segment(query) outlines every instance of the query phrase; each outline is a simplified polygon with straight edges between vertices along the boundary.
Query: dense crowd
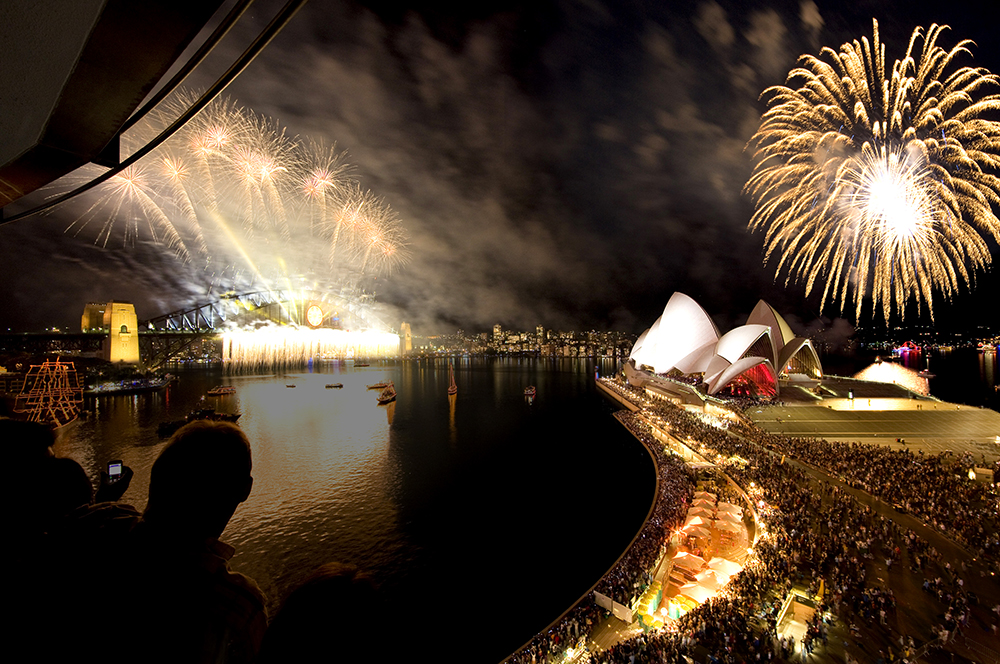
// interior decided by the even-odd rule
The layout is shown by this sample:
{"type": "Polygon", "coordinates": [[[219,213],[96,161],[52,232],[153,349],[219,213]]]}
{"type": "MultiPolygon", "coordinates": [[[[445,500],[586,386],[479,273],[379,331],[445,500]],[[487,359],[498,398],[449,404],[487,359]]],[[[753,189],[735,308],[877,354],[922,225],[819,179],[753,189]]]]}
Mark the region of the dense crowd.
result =
{"type": "Polygon", "coordinates": [[[765,433],[755,428],[738,426],[738,432],[774,451],[814,465],[888,502],[901,506],[975,551],[979,555],[1000,558],[1000,516],[997,509],[1000,498],[991,483],[969,481],[967,474],[975,465],[987,465],[984,459],[977,462],[968,454],[958,456],[948,453],[929,455],[907,449],[895,450],[885,446],[871,444],[834,442],[813,438],[798,438],[765,433]]]}
{"type": "MultiPolygon", "coordinates": [[[[788,661],[797,647],[809,653],[830,637],[827,621],[838,618],[850,627],[855,644],[846,652],[847,661],[881,659],[886,657],[913,657],[914,640],[899,638],[899,649],[892,649],[891,619],[898,608],[889,585],[870,576],[876,562],[885,562],[887,574],[904,564],[925,578],[924,589],[938,600],[944,620],[932,627],[943,639],[968,620],[975,599],[963,582],[972,571],[953,568],[930,543],[831,484],[817,481],[784,459],[801,444],[736,424],[732,431],[705,423],[666,401],[649,401],[642,392],[619,381],[604,381],[605,385],[644,405],[642,413],[621,413],[618,418],[658,456],[675,479],[664,482],[664,466],[659,470],[662,492],[657,502],[658,512],[666,494],[678,501],[677,518],[687,507],[679,487],[687,487],[685,471],[652,435],[648,416],[655,416],[676,438],[718,460],[726,474],[740,486],[749,488],[758,508],[763,533],[745,567],[718,596],[697,607],[666,629],[640,634],[592,656],[593,661],[605,663],[680,662],[689,657],[704,662],[788,661]],[[794,583],[817,593],[822,580],[825,592],[800,644],[779,638],[775,630],[782,601],[794,583]]],[[[617,600],[634,597],[643,590],[658,556],[650,555],[658,542],[642,539],[642,555],[623,557],[624,569],[617,568],[598,587],[614,593],[617,600]]],[[[512,662],[546,662],[554,652],[551,636],[539,635],[550,647],[529,647],[510,658],[512,662]]],[[[946,474],[927,473],[922,480],[935,485],[925,496],[941,496],[950,484],[946,474]]],[[[590,598],[566,617],[578,625],[577,611],[587,611],[588,624],[596,620],[590,598]]],[[[661,555],[670,529],[659,533],[654,528],[647,535],[665,537],[658,543],[661,555]]],[[[971,511],[984,494],[965,495],[971,511]]],[[[576,636],[570,645],[581,646],[587,638],[576,636]]],[[[560,633],[562,622],[549,632],[560,633]]]]}

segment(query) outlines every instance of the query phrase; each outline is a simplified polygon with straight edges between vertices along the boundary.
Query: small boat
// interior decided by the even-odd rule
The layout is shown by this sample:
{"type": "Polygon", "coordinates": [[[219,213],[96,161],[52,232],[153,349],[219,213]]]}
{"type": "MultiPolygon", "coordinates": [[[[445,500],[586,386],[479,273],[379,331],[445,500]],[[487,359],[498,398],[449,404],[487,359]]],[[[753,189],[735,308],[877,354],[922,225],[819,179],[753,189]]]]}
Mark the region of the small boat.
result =
{"type": "Polygon", "coordinates": [[[331,384],[326,384],[325,387],[327,389],[339,388],[343,388],[343,384],[341,383],[335,383],[331,384]]]}
{"type": "Polygon", "coordinates": [[[367,389],[371,390],[372,389],[377,389],[382,390],[389,386],[392,382],[386,382],[382,381],[384,382],[379,382],[367,385],[367,389]]]}
{"type": "Polygon", "coordinates": [[[212,396],[220,396],[234,394],[237,392],[234,386],[224,386],[220,385],[212,388],[207,391],[205,395],[212,396]]]}
{"type": "Polygon", "coordinates": [[[395,401],[397,395],[392,381],[390,381],[384,389],[380,393],[377,398],[378,403],[381,405],[395,401]]]}
{"type": "Polygon", "coordinates": [[[929,357],[927,360],[926,368],[918,373],[918,376],[929,379],[937,376],[930,370],[929,365],[929,357]]]}
{"type": "Polygon", "coordinates": [[[524,391],[524,395],[527,397],[535,397],[537,392],[535,386],[527,386],[524,391]]]}
{"type": "Polygon", "coordinates": [[[286,384],[285,387],[288,388],[294,388],[297,386],[294,384],[286,384]]]}
{"type": "Polygon", "coordinates": [[[354,364],[355,367],[367,367],[371,365],[369,363],[357,362],[354,363],[354,364]]]}
{"type": "Polygon", "coordinates": [[[453,363],[449,363],[449,376],[450,382],[449,386],[447,390],[448,395],[457,395],[457,387],[454,376],[454,372],[453,363]]]}

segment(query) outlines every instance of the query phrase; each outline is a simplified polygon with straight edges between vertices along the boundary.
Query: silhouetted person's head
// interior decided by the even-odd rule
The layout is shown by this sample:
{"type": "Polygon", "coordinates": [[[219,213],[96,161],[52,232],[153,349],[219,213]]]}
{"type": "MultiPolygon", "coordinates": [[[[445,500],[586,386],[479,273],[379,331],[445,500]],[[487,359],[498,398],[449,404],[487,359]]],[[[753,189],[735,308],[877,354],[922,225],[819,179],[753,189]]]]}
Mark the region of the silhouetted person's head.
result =
{"type": "Polygon", "coordinates": [[[296,663],[314,659],[317,653],[326,653],[330,661],[363,661],[371,658],[373,651],[388,655],[388,643],[375,643],[376,627],[380,618],[377,590],[372,580],[355,566],[338,562],[331,562],[321,566],[303,584],[292,591],[269,626],[256,664],[296,663]]]}
{"type": "Polygon", "coordinates": [[[2,487],[4,504],[19,505],[17,509],[8,511],[7,528],[13,528],[17,532],[39,534],[50,530],[61,517],[76,508],[91,502],[92,488],[89,479],[80,465],[72,459],[54,457],[51,447],[56,440],[50,426],[0,417],[0,439],[4,446],[6,472],[2,487]]]}
{"type": "Polygon", "coordinates": [[[250,446],[244,432],[233,423],[204,420],[200,420],[185,425],[174,434],[152,466],[148,501],[144,516],[150,522],[196,538],[219,537],[239,504],[247,499],[252,487],[250,446]]]}
{"type": "Polygon", "coordinates": [[[4,441],[4,453],[7,460],[12,463],[30,463],[53,457],[52,447],[55,442],[55,435],[50,427],[34,422],[22,421],[0,416],[0,440],[4,441]]]}

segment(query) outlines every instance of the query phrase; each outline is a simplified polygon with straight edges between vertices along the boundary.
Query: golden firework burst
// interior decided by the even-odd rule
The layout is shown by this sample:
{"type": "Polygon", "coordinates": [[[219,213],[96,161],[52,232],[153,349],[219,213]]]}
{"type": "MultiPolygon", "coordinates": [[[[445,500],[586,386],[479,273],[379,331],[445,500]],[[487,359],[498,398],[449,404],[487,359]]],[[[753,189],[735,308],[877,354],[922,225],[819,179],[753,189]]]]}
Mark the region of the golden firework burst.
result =
{"type": "Polygon", "coordinates": [[[757,207],[748,227],[764,233],[765,263],[775,263],[776,278],[805,283],[807,294],[822,286],[823,302],[838,302],[842,310],[852,303],[859,317],[866,297],[887,321],[894,310],[904,315],[907,303],[914,303],[919,314],[925,306],[933,319],[934,294],[950,298],[992,264],[986,238],[1000,239],[1000,224],[991,205],[1000,204],[1000,123],[985,116],[1000,108],[1000,95],[983,91],[1000,83],[1000,79],[985,69],[954,65],[958,56],[970,54],[967,40],[946,51],[936,43],[946,26],[914,29],[904,56],[886,69],[885,46],[880,40],[876,20],[873,38],[843,44],[838,52],[824,47],[819,56],[803,55],[784,84],[763,91],[768,107],[748,147],[754,150],[755,167],[745,188],[757,207]]]}

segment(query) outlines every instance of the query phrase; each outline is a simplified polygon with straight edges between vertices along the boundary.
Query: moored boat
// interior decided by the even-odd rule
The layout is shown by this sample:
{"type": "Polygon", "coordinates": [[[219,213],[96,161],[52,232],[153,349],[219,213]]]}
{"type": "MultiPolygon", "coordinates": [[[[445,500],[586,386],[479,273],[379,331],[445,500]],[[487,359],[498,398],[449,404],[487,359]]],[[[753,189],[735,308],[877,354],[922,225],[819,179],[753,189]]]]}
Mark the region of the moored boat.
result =
{"type": "Polygon", "coordinates": [[[220,396],[234,394],[237,392],[234,386],[226,386],[220,385],[209,389],[206,393],[206,395],[211,396],[220,396]]]}
{"type": "Polygon", "coordinates": [[[392,383],[383,381],[367,385],[367,389],[371,390],[372,389],[377,389],[382,390],[392,383]]]}
{"type": "Polygon", "coordinates": [[[380,405],[389,403],[395,400],[397,395],[392,381],[389,381],[385,388],[380,393],[377,398],[377,400],[380,405]]]}
{"type": "Polygon", "coordinates": [[[331,384],[326,384],[325,387],[326,389],[339,388],[343,388],[343,384],[341,383],[335,383],[331,384]]]}

